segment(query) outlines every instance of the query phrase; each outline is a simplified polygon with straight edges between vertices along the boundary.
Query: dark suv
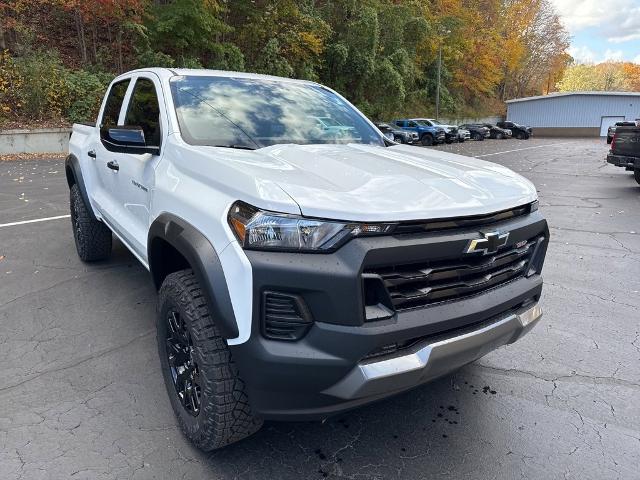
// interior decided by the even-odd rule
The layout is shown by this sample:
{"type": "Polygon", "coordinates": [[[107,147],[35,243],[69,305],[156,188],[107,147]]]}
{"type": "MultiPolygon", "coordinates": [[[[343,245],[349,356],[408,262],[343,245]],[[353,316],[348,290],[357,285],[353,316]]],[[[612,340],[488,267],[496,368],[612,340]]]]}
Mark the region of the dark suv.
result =
{"type": "Polygon", "coordinates": [[[467,130],[470,132],[471,138],[477,141],[481,141],[486,138],[490,138],[490,130],[484,126],[480,124],[464,124],[459,126],[459,128],[467,130]]]}
{"type": "Polygon", "coordinates": [[[499,128],[511,130],[513,137],[520,140],[529,139],[532,134],[532,128],[528,126],[524,126],[510,121],[506,121],[504,122],[498,122],[497,125],[499,128]]]}

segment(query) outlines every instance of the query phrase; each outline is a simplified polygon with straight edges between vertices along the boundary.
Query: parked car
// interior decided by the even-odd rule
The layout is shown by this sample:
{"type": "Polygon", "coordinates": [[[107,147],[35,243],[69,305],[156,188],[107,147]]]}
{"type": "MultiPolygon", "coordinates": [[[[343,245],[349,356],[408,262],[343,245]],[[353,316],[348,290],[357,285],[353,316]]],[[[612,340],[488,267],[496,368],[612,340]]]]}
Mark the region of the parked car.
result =
{"type": "Polygon", "coordinates": [[[490,134],[490,138],[495,139],[506,139],[512,137],[513,133],[510,129],[498,127],[497,125],[493,125],[488,123],[482,125],[489,129],[490,134]]]}
{"type": "Polygon", "coordinates": [[[458,134],[458,142],[462,143],[467,140],[471,139],[471,134],[469,130],[460,128],[457,128],[458,134]]]}
{"type": "MultiPolygon", "coordinates": [[[[78,255],[85,262],[105,260],[111,255],[113,232],[150,273],[158,292],[157,343],[162,374],[176,419],[186,436],[202,450],[212,450],[240,440],[257,431],[265,419],[321,419],[408,390],[452,372],[503,345],[514,343],[541,319],[542,268],[549,239],[548,225],[539,210],[535,185],[506,167],[473,158],[392,143],[357,109],[336,92],[312,82],[242,73],[205,70],[151,68],[121,74],[110,83],[95,126],[74,124],[65,169],[70,192],[71,225],[78,255]],[[318,127],[318,116],[331,125],[345,126],[350,130],[318,127]]],[[[104,291],[114,309],[132,296],[104,291]]],[[[103,312],[107,323],[113,312],[103,312]]]]}
{"type": "Polygon", "coordinates": [[[404,130],[415,132],[418,136],[422,144],[426,146],[435,145],[443,143],[446,141],[446,136],[444,128],[431,126],[419,122],[414,119],[398,119],[390,123],[404,130]]]}
{"type": "Polygon", "coordinates": [[[624,167],[626,170],[633,171],[635,180],[640,184],[640,122],[636,124],[632,122],[628,122],[632,125],[618,126],[613,136],[610,150],[606,158],[607,162],[618,167],[624,167]]]}
{"type": "Polygon", "coordinates": [[[452,143],[459,140],[459,138],[457,130],[458,126],[443,124],[438,121],[433,119],[423,118],[418,118],[414,120],[423,125],[443,128],[446,136],[445,141],[447,143],[452,143]]]}
{"type": "Polygon", "coordinates": [[[529,139],[533,133],[531,127],[525,126],[508,121],[500,122],[496,124],[499,128],[511,130],[513,137],[514,137],[520,140],[529,139]]]}
{"type": "Polygon", "coordinates": [[[616,122],[613,126],[609,126],[608,128],[607,135],[607,144],[611,144],[614,135],[617,127],[622,126],[635,126],[635,122],[625,121],[621,122],[616,122]]]}
{"type": "Polygon", "coordinates": [[[402,144],[413,144],[419,140],[417,132],[410,131],[399,128],[389,123],[375,123],[376,127],[388,138],[402,144]]]}
{"type": "Polygon", "coordinates": [[[490,138],[490,130],[484,126],[479,124],[464,124],[459,126],[459,128],[467,129],[470,133],[471,138],[477,141],[481,141],[486,138],[490,138]]]}

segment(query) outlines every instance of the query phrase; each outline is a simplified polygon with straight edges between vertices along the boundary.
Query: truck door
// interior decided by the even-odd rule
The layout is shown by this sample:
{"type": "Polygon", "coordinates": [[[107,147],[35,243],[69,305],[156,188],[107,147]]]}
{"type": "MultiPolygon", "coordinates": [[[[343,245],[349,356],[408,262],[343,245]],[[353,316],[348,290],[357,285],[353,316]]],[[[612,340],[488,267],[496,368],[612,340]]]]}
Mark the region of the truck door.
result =
{"type": "Polygon", "coordinates": [[[90,186],[87,190],[93,202],[97,207],[104,219],[109,223],[109,217],[113,216],[118,207],[115,202],[116,186],[116,177],[113,170],[109,169],[108,165],[118,154],[111,152],[101,143],[99,131],[102,127],[114,127],[118,125],[122,108],[131,79],[126,79],[114,83],[110,89],[91,144],[89,148],[87,161],[90,186]]]}
{"type": "Polygon", "coordinates": [[[139,127],[143,130],[147,146],[160,146],[160,156],[147,153],[117,153],[117,184],[116,195],[118,206],[117,228],[126,233],[126,241],[144,262],[147,258],[147,237],[150,221],[149,215],[151,199],[155,185],[155,169],[162,155],[162,131],[167,132],[166,114],[159,80],[153,74],[138,74],[134,79],[134,84],[130,94],[125,101],[127,105],[123,113],[123,125],[139,127]]]}

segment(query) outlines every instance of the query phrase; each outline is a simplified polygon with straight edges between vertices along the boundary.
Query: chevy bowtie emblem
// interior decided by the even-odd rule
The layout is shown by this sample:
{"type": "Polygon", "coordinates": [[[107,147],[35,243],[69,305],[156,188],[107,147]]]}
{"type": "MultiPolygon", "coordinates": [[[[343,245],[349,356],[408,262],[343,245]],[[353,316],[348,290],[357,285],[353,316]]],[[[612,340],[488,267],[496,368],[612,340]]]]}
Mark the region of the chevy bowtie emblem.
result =
{"type": "Polygon", "coordinates": [[[506,245],[509,236],[508,232],[504,233],[498,232],[490,232],[488,233],[481,233],[484,238],[476,239],[471,240],[464,252],[468,254],[475,253],[481,253],[484,255],[496,253],[500,247],[506,245]]]}

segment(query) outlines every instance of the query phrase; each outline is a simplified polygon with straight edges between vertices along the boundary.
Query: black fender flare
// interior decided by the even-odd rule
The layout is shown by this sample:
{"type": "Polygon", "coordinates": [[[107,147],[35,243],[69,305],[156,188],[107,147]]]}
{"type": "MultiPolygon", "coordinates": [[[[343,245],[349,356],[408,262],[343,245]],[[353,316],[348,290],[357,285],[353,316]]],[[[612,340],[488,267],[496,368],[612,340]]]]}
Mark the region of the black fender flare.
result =
{"type": "Polygon", "coordinates": [[[162,240],[174,248],[186,259],[193,271],[201,287],[211,313],[223,338],[228,339],[237,337],[239,332],[225,277],[224,271],[219,258],[214,248],[208,239],[197,229],[182,219],[167,213],[162,213],[150,226],[147,245],[149,266],[156,288],[159,289],[164,278],[154,265],[162,261],[160,249],[161,242],[156,240],[162,240]]]}
{"type": "Polygon", "coordinates": [[[79,161],[75,155],[69,154],[65,160],[65,172],[68,185],[70,189],[74,184],[78,185],[82,197],[92,219],[97,220],[90,203],[83,177],[79,161]]]}

